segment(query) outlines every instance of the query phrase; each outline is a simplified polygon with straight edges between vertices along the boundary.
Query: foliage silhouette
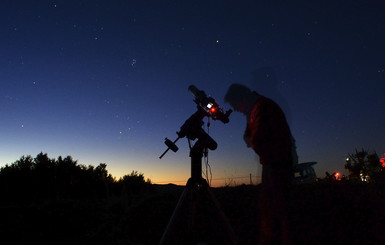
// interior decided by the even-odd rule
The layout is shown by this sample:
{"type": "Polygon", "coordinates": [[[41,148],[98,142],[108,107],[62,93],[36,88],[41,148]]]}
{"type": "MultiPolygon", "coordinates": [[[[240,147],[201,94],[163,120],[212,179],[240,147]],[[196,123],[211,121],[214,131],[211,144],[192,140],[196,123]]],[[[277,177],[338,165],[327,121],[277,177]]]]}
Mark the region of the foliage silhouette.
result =
{"type": "Polygon", "coordinates": [[[13,203],[43,200],[57,198],[75,198],[79,199],[94,198],[107,198],[112,192],[118,195],[122,195],[122,188],[127,193],[131,194],[150,189],[151,184],[150,180],[144,181],[144,174],[134,171],[130,174],[125,176],[117,181],[107,172],[107,164],[101,163],[95,167],[91,165],[87,166],[79,164],[69,156],[64,158],[60,156],[56,159],[50,159],[47,154],[41,152],[34,159],[30,155],[23,156],[15,162],[0,168],[0,185],[2,188],[2,203],[13,203]]]}
{"type": "Polygon", "coordinates": [[[369,151],[362,148],[359,152],[356,148],[355,153],[349,153],[346,162],[345,167],[349,172],[349,178],[351,181],[362,182],[360,181],[375,182],[379,182],[384,181],[385,173],[384,169],[381,165],[379,158],[376,152],[369,153],[369,151]]]}
{"type": "Polygon", "coordinates": [[[146,182],[143,173],[138,173],[137,171],[133,171],[128,175],[126,175],[119,179],[118,184],[125,188],[127,192],[133,193],[135,194],[144,190],[148,189],[151,185],[151,182],[148,178],[146,182]]]}

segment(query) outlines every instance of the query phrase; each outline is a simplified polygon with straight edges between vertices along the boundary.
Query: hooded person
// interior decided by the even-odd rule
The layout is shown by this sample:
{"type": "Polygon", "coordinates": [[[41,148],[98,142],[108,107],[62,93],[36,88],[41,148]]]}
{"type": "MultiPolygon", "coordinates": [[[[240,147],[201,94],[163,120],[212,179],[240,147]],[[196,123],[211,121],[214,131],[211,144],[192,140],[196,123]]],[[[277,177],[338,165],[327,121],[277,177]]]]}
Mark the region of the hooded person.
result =
{"type": "Polygon", "coordinates": [[[245,115],[247,120],[246,127],[243,137],[247,147],[252,148],[259,157],[259,160],[262,165],[262,185],[259,204],[260,206],[260,240],[261,244],[275,244],[278,242],[284,244],[290,244],[292,243],[289,221],[288,198],[289,200],[289,187],[294,175],[293,166],[297,161],[297,157],[294,140],[284,114],[280,107],[272,100],[263,96],[243,85],[239,84],[232,84],[229,88],[225,96],[225,102],[229,103],[235,110],[245,115]],[[279,236],[273,236],[274,232],[278,232],[279,236]],[[274,231],[273,227],[280,227],[274,231]]]}

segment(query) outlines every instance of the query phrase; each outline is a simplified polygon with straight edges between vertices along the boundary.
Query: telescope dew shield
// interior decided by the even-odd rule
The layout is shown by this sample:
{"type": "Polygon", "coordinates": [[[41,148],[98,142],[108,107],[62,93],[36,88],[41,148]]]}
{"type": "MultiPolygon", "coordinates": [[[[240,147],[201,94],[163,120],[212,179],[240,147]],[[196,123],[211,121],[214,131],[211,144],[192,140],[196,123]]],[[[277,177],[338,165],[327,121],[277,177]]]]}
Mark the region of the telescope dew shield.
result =
{"type": "Polygon", "coordinates": [[[188,89],[188,90],[194,97],[196,99],[196,103],[199,103],[203,101],[207,97],[204,91],[197,89],[194,85],[190,85],[188,89]]]}

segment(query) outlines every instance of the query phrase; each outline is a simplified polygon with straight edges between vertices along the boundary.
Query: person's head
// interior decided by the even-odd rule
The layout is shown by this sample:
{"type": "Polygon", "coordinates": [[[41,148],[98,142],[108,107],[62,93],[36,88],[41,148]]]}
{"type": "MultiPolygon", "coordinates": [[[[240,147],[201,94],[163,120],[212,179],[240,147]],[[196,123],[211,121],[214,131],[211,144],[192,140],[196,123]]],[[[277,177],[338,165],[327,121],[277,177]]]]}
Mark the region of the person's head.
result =
{"type": "Polygon", "coordinates": [[[229,88],[224,98],[225,102],[230,104],[234,109],[236,111],[238,111],[246,115],[250,112],[254,105],[258,97],[258,94],[247,87],[243,85],[239,84],[232,84],[229,88]]]}

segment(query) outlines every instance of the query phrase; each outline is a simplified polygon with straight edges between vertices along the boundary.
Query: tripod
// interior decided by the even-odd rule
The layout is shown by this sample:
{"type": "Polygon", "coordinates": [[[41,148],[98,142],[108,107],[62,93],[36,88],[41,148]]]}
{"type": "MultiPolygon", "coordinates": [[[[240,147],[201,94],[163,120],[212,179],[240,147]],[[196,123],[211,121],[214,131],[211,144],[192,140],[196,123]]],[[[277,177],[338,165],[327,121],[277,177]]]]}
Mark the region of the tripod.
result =
{"type": "Polygon", "coordinates": [[[213,141],[208,135],[203,134],[190,150],[191,164],[191,175],[173,213],[168,225],[160,241],[160,245],[171,244],[236,244],[235,235],[227,219],[219,206],[219,204],[212,193],[208,184],[202,177],[202,159],[204,150],[209,143],[213,141]]]}

